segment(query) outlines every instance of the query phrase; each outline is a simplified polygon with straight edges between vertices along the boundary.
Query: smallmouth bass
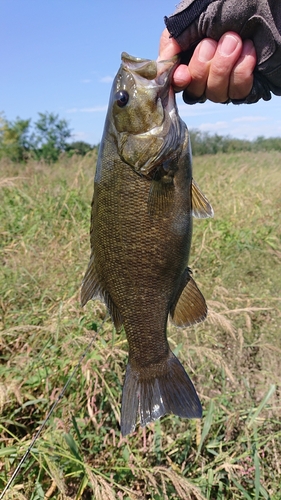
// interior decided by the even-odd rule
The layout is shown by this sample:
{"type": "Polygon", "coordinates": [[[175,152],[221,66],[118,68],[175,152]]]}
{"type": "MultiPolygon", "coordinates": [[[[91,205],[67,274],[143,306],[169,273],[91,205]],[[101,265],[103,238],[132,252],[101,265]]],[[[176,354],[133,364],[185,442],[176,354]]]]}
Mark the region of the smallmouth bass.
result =
{"type": "Polygon", "coordinates": [[[202,414],[201,404],[193,384],[179,361],[169,348],[166,331],[168,315],[177,326],[188,326],[204,320],[207,313],[206,303],[187,266],[192,236],[192,215],[201,218],[213,216],[212,207],[192,178],[192,167],[189,134],[186,126],[179,116],[171,83],[173,72],[178,64],[177,58],[159,62],[138,58],[122,53],[122,63],[113,83],[103,135],[99,151],[95,178],[90,230],[91,250],[90,261],[82,284],[81,297],[82,307],[89,299],[102,298],[107,306],[117,331],[124,326],[129,346],[129,357],[122,394],[121,419],[121,431],[124,436],[135,429],[138,412],[142,427],[169,412],[185,418],[200,418],[202,414]]]}

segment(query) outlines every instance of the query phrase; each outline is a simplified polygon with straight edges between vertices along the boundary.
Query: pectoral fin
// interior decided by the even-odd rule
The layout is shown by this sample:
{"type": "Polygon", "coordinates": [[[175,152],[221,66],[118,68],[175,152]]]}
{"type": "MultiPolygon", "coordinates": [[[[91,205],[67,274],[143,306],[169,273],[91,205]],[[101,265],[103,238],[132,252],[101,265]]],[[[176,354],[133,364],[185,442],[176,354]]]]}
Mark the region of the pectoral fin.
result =
{"type": "Polygon", "coordinates": [[[182,279],[182,283],[179,289],[179,291],[170,310],[171,317],[174,324],[181,327],[186,327],[203,321],[207,315],[207,306],[204,298],[190,274],[189,269],[186,269],[182,279]]]}
{"type": "Polygon", "coordinates": [[[97,298],[99,298],[104,301],[109,311],[117,331],[120,331],[122,327],[123,321],[122,317],[118,309],[111,298],[110,294],[106,291],[100,282],[100,280],[96,271],[94,255],[92,255],[84,278],[82,283],[81,294],[81,303],[82,307],[90,300],[97,298]]]}
{"type": "Polygon", "coordinates": [[[151,216],[164,216],[170,211],[173,200],[174,194],[174,185],[172,181],[168,182],[164,182],[161,178],[160,180],[155,180],[151,181],[151,186],[148,201],[148,211],[151,216]]]}
{"type": "Polygon", "coordinates": [[[197,183],[192,178],[191,197],[192,213],[193,217],[198,218],[205,218],[212,217],[214,216],[214,212],[212,207],[208,200],[202,192],[199,187],[197,183]]]}

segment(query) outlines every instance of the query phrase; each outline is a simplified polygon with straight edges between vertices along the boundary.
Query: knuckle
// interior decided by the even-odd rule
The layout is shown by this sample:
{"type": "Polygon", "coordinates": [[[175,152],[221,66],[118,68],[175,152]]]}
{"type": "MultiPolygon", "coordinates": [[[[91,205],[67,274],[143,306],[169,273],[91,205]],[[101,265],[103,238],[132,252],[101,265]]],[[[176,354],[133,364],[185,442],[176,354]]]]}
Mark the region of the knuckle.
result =
{"type": "Polygon", "coordinates": [[[250,92],[253,84],[253,79],[254,78],[250,77],[242,80],[238,79],[240,80],[233,79],[230,84],[229,89],[229,97],[232,99],[245,99],[250,92]]]}
{"type": "Polygon", "coordinates": [[[207,87],[206,92],[206,98],[216,103],[220,103],[225,102],[228,98],[227,89],[223,88],[219,88],[217,87],[213,88],[211,87],[207,87]]]}

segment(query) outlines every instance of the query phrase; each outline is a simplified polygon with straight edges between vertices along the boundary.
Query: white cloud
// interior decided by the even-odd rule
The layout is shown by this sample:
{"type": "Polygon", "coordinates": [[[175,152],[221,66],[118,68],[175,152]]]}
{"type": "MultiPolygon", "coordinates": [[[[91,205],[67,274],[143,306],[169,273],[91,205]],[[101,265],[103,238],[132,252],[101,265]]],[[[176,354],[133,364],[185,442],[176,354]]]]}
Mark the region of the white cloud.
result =
{"type": "Polygon", "coordinates": [[[104,112],[107,110],[108,106],[106,105],[102,106],[100,106],[85,108],[71,108],[65,111],[68,113],[93,113],[104,112]]]}
{"type": "Polygon", "coordinates": [[[100,79],[100,82],[105,83],[112,83],[114,79],[115,78],[109,75],[105,76],[100,79]]]}
{"type": "Polygon", "coordinates": [[[177,105],[179,113],[181,117],[193,117],[205,115],[208,115],[217,111],[218,111],[217,104],[208,101],[203,104],[188,105],[182,102],[182,99],[179,104],[179,98],[177,98],[177,105]]]}
{"type": "Polygon", "coordinates": [[[84,108],[79,109],[80,112],[93,113],[99,112],[103,112],[107,110],[108,106],[106,105],[104,106],[98,106],[94,107],[84,108]]]}
{"type": "Polygon", "coordinates": [[[79,111],[79,109],[77,108],[69,108],[71,109],[67,109],[66,112],[67,113],[75,113],[79,111]]]}
{"type": "Polygon", "coordinates": [[[83,79],[82,78],[81,83],[87,84],[91,82],[93,80],[89,79],[83,79]]]}
{"type": "Polygon", "coordinates": [[[203,123],[198,126],[197,128],[202,131],[217,132],[223,130],[225,130],[229,128],[229,123],[225,121],[216,121],[218,122],[210,123],[212,122],[207,123],[203,123]]]}
{"type": "Polygon", "coordinates": [[[259,122],[268,120],[268,117],[262,116],[244,116],[236,118],[235,118],[231,121],[234,122],[259,122]]]}
{"type": "Polygon", "coordinates": [[[82,131],[78,131],[76,132],[72,135],[72,139],[77,140],[83,140],[83,141],[87,139],[88,138],[88,134],[82,131]]]}
{"type": "Polygon", "coordinates": [[[245,139],[252,140],[260,136],[269,137],[273,137],[280,136],[281,128],[275,121],[270,126],[266,125],[266,126],[262,123],[259,124],[258,122],[254,125],[249,126],[246,122],[237,127],[230,127],[229,132],[231,136],[245,139]]]}

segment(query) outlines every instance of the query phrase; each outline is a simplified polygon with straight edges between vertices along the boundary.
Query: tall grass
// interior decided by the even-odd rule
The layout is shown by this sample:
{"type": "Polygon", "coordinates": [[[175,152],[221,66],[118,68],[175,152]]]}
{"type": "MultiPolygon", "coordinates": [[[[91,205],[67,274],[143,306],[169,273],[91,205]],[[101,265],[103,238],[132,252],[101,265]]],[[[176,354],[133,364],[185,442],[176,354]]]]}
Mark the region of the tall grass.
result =
{"type": "Polygon", "coordinates": [[[89,303],[82,311],[79,304],[79,288],[89,257],[89,216],[96,156],[90,154],[83,158],[62,159],[52,166],[30,161],[27,165],[18,165],[2,160],[0,166],[1,280],[0,384],[0,492],[6,483],[91,339],[96,335],[93,349],[87,354],[78,372],[5,498],[21,500],[65,499],[188,499],[193,500],[264,499],[281,500],[281,409],[280,394],[281,360],[280,275],[281,253],[280,207],[281,154],[264,152],[197,157],[194,163],[194,177],[213,205],[216,217],[210,221],[195,221],[190,265],[208,302],[209,316],[204,323],[188,329],[179,330],[169,325],[169,341],[195,383],[203,404],[204,414],[202,421],[188,421],[169,415],[143,429],[138,427],[133,435],[122,438],[119,429],[121,391],[127,356],[127,345],[124,332],[117,336],[102,304],[98,302],[89,303]]]}

